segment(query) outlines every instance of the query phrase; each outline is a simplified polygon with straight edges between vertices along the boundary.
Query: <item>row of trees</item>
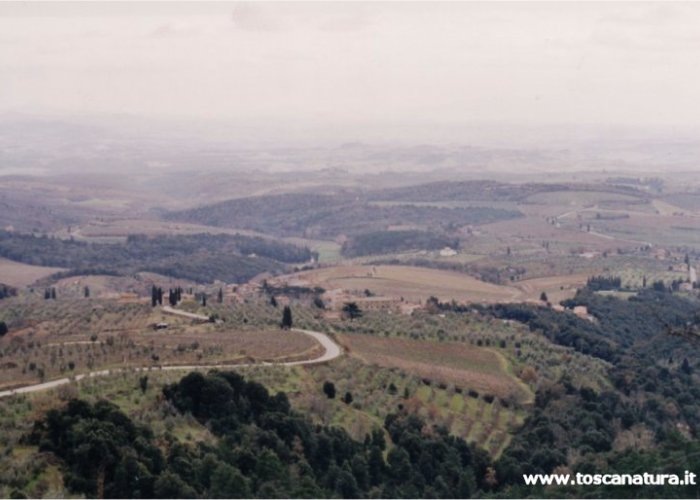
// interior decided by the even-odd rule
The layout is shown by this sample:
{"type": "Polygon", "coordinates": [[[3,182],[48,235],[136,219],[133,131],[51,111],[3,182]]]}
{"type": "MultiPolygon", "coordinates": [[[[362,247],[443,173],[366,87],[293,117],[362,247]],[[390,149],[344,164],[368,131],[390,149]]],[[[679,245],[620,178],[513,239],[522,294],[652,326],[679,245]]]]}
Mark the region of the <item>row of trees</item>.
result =
{"type": "MultiPolygon", "coordinates": [[[[622,288],[622,281],[620,277],[606,276],[600,275],[591,277],[587,280],[586,287],[587,288],[592,291],[619,290],[622,288]]],[[[680,285],[688,281],[683,279],[675,279],[671,281],[670,285],[668,285],[662,280],[656,280],[652,282],[650,288],[656,292],[677,291],[680,289],[680,285]]],[[[648,280],[646,276],[642,276],[642,288],[645,289],[648,287],[648,280]]],[[[693,287],[697,287],[695,283],[693,287]]]]}
{"type": "MultiPolygon", "coordinates": [[[[355,302],[345,303],[342,310],[345,316],[352,320],[361,317],[363,313],[355,302]]],[[[287,305],[283,307],[282,320],[280,325],[282,329],[290,329],[293,325],[292,312],[290,306],[287,305]]],[[[270,299],[274,301],[273,306],[276,307],[277,303],[274,296],[270,299]]]]}
{"type": "MultiPolygon", "coordinates": [[[[180,302],[182,301],[183,288],[179,286],[175,288],[170,288],[168,292],[168,304],[172,307],[176,306],[180,302]]],[[[162,305],[163,303],[164,292],[162,288],[152,285],[151,292],[151,303],[152,307],[156,307],[158,305],[162,305]]]]}
{"type": "Polygon", "coordinates": [[[586,283],[586,287],[593,291],[614,290],[619,290],[622,285],[622,281],[620,277],[617,277],[600,275],[598,276],[593,276],[589,278],[586,283]]]}

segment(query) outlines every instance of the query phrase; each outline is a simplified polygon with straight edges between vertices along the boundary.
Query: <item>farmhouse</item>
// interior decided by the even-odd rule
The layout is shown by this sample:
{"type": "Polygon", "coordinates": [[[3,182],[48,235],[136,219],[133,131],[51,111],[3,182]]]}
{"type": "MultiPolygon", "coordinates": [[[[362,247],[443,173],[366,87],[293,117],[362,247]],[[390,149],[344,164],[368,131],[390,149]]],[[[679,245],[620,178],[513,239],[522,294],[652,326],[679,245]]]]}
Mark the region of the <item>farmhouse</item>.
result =
{"type": "Polygon", "coordinates": [[[457,251],[456,251],[450,247],[444,247],[443,249],[439,251],[439,255],[443,257],[449,257],[457,255],[457,251]]]}
{"type": "Polygon", "coordinates": [[[573,309],[573,313],[578,316],[584,318],[588,315],[588,311],[586,306],[575,306],[573,309]]]}
{"type": "Polygon", "coordinates": [[[667,249],[661,248],[657,248],[652,251],[651,255],[658,260],[665,260],[670,257],[670,253],[667,249]]]}
{"type": "Polygon", "coordinates": [[[345,302],[353,301],[355,299],[341,288],[335,288],[337,289],[328,290],[323,294],[322,298],[328,308],[335,310],[340,310],[345,302]]]}
{"type": "Polygon", "coordinates": [[[579,254],[581,258],[590,259],[596,258],[597,257],[601,255],[600,252],[594,251],[586,251],[588,252],[583,252],[579,254]]]}

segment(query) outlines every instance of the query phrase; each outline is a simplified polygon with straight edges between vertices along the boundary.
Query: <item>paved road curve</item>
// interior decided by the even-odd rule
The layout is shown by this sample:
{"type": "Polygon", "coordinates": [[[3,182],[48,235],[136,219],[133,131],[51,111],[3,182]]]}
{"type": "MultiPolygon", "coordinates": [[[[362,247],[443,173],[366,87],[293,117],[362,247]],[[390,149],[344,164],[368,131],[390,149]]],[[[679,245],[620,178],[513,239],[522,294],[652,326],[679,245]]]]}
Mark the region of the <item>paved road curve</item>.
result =
{"type": "MultiPolygon", "coordinates": [[[[180,365],[167,365],[106,370],[101,370],[77,375],[72,379],[67,377],[46,382],[3,391],[0,391],[0,398],[6,397],[17,394],[36,392],[51,389],[69,383],[73,380],[78,381],[88,377],[95,377],[118,373],[128,370],[141,371],[174,370],[231,369],[256,365],[281,366],[291,366],[315,364],[330,361],[340,356],[342,352],[340,346],[324,333],[299,329],[293,330],[311,336],[323,346],[325,351],[320,357],[308,360],[274,363],[266,362],[255,364],[222,364],[180,365]]],[[[206,317],[171,309],[169,312],[189,317],[200,316],[192,319],[201,319],[206,317]]]]}

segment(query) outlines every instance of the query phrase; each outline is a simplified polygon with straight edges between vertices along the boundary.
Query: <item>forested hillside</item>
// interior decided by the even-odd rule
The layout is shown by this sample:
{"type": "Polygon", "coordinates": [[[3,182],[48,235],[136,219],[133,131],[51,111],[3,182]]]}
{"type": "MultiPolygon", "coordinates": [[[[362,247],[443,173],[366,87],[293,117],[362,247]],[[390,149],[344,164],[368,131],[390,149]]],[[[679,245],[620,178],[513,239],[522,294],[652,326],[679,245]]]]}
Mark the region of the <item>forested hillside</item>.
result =
{"type": "Polygon", "coordinates": [[[196,447],[171,442],[164,449],[156,443],[150,428],[137,426],[115,406],[105,401],[93,405],[74,399],[63,410],[52,410],[34,428],[27,440],[45,452],[52,453],[61,460],[65,483],[71,492],[91,497],[126,498],[204,498],[369,497],[467,497],[495,486],[488,456],[460,439],[449,436],[445,429],[428,429],[418,417],[397,412],[386,417],[383,429],[377,428],[361,443],[352,439],[340,428],[315,425],[306,417],[291,410],[285,393],[270,395],[265,387],[231,372],[214,372],[206,376],[193,372],[164,390],[164,395],[177,411],[191,414],[217,437],[219,443],[201,443],[196,447]]]}
{"type": "MultiPolygon", "coordinates": [[[[181,440],[160,431],[159,440],[148,426],[140,426],[111,404],[74,401],[41,417],[26,442],[58,457],[64,486],[76,495],[116,497],[452,497],[483,496],[626,497],[696,497],[700,492],[697,486],[653,486],[622,489],[611,486],[545,487],[523,485],[523,474],[555,473],[680,473],[700,467],[700,448],[695,437],[700,429],[699,325],[696,301],[666,292],[645,290],[627,300],[583,290],[565,305],[586,307],[594,320],[536,305],[510,304],[478,307],[432,301],[426,319],[447,315],[472,321],[475,315],[494,326],[505,320],[521,323],[552,342],[577,350],[602,368],[596,383],[590,384],[558,365],[535,371],[535,400],[523,425],[513,429],[512,438],[500,455],[492,458],[442,428],[426,425],[425,420],[409,412],[407,400],[398,398],[382,423],[363,440],[354,440],[340,426],[311,424],[315,406],[305,407],[306,415],[292,409],[285,394],[270,395],[265,387],[233,373],[189,374],[176,383],[166,386],[158,407],[170,415],[181,415],[214,438],[181,440]]],[[[370,393],[380,387],[372,385],[352,391],[370,393]]],[[[362,321],[346,325],[347,330],[361,330],[362,321]]],[[[517,350],[533,341],[519,338],[517,350]]],[[[406,330],[419,327],[414,317],[410,325],[406,330]]]]}
{"type": "Polygon", "coordinates": [[[446,247],[459,248],[459,242],[458,238],[451,238],[435,232],[411,230],[401,231],[381,231],[359,234],[352,237],[343,244],[341,251],[344,256],[351,257],[378,254],[384,254],[414,250],[436,250],[446,247]]]}
{"type": "Polygon", "coordinates": [[[0,231],[0,256],[28,264],[68,268],[72,274],[84,272],[96,273],[121,274],[149,271],[198,282],[210,282],[216,279],[229,282],[243,282],[262,272],[284,270],[285,264],[307,262],[313,255],[309,249],[267,239],[240,235],[218,235],[204,234],[148,237],[139,235],[131,235],[125,243],[105,244],[68,240],[0,231]]]}
{"type": "MultiPolygon", "coordinates": [[[[533,488],[522,488],[522,473],[549,473],[555,470],[601,473],[624,473],[661,472],[679,474],[700,467],[700,448],[695,440],[700,430],[700,380],[698,362],[700,355],[700,325],[697,314],[698,303],[669,293],[646,290],[627,300],[597,294],[585,289],[565,305],[584,305],[596,321],[581,319],[570,313],[557,313],[543,307],[528,305],[496,305],[483,310],[488,314],[522,322],[556,342],[611,362],[609,369],[610,387],[598,393],[586,388],[576,388],[566,377],[543,384],[538,391],[534,412],[496,464],[500,483],[513,485],[509,495],[533,495],[533,488]]],[[[700,493],[699,486],[634,488],[634,493],[640,497],[673,497],[694,496],[700,493]]],[[[621,489],[599,487],[595,494],[592,489],[560,489],[555,495],[619,496],[625,492],[621,489]]]]}
{"type": "Polygon", "coordinates": [[[167,213],[165,219],[224,227],[254,230],[281,236],[302,236],[324,238],[331,238],[341,234],[353,234],[385,230],[392,225],[417,225],[432,228],[450,225],[482,224],[519,217],[520,213],[516,211],[483,207],[467,208],[442,208],[407,205],[380,206],[364,200],[360,194],[321,195],[317,194],[295,193],[291,194],[274,195],[235,199],[193,209],[167,213]]]}
{"type": "Polygon", "coordinates": [[[474,181],[441,181],[397,188],[392,188],[373,191],[368,194],[369,199],[376,200],[425,202],[436,201],[522,201],[534,194],[558,191],[581,190],[588,190],[615,193],[622,193],[640,197],[647,197],[644,192],[631,186],[624,186],[550,183],[531,183],[515,184],[484,180],[474,181]]]}

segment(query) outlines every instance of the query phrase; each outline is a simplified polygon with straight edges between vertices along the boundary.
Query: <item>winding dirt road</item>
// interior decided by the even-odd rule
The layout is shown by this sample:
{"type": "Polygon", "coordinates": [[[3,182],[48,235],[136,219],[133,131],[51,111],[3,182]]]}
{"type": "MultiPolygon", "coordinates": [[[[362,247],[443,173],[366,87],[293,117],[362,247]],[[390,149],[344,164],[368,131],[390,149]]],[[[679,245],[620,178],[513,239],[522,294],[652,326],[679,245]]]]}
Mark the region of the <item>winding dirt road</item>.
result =
{"type": "MultiPolygon", "coordinates": [[[[340,356],[342,352],[340,346],[324,333],[300,329],[292,330],[303,333],[313,338],[321,344],[325,351],[322,355],[315,359],[287,362],[273,363],[269,362],[238,364],[208,364],[186,365],[166,365],[105,370],[100,370],[74,376],[26,386],[0,392],[0,398],[7,397],[18,394],[31,393],[50,389],[87,378],[116,374],[124,371],[131,370],[138,372],[165,370],[169,371],[182,370],[233,369],[252,366],[287,366],[310,365],[330,361],[340,356]]],[[[209,319],[205,317],[169,308],[167,312],[197,319],[209,319]]]]}

